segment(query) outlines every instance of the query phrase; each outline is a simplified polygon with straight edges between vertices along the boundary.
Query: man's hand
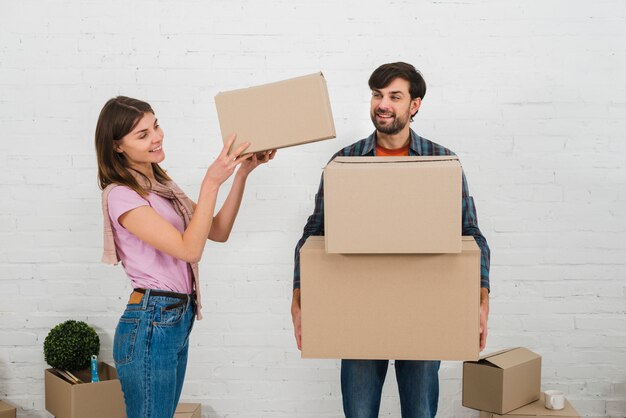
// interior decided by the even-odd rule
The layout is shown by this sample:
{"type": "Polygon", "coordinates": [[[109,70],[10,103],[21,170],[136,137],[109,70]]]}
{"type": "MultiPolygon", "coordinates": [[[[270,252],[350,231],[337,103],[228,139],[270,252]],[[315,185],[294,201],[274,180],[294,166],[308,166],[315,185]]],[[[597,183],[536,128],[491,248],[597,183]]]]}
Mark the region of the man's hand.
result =
{"type": "Polygon", "coordinates": [[[300,294],[300,289],[294,289],[291,309],[293,325],[294,325],[294,333],[298,349],[301,350],[301,317],[300,294]]]}
{"type": "Polygon", "coordinates": [[[481,288],[480,309],[480,351],[483,351],[486,345],[487,333],[487,323],[489,312],[489,292],[487,288],[481,288]]]}

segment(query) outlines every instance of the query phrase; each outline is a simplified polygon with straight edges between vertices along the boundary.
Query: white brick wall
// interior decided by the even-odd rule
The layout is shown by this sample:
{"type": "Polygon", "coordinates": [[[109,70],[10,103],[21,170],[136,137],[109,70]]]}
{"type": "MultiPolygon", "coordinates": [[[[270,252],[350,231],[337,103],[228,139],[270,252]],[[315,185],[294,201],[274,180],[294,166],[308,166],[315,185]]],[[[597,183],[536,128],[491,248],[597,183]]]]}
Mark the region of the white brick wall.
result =
{"type": "MultiPolygon", "coordinates": [[[[563,389],[581,413],[590,417],[624,417],[626,411],[626,147],[623,134],[626,130],[626,3],[616,0],[481,1],[266,1],[35,1],[0,1],[0,196],[0,396],[19,405],[21,417],[44,417],[42,343],[52,325],[72,317],[94,325],[102,339],[102,359],[110,361],[113,330],[130,288],[121,269],[100,265],[101,219],[93,141],[96,118],[106,99],[121,93],[152,102],[166,133],[167,169],[195,197],[203,171],[221,148],[213,97],[217,92],[323,70],[329,84],[338,139],[280,151],[272,164],[254,173],[231,241],[225,245],[209,243],[202,263],[206,320],[195,325],[188,376],[183,397],[203,404],[205,417],[341,417],[338,361],[302,361],[294,345],[289,311],[293,248],[312,209],[321,168],[334,151],[369,134],[367,77],[378,64],[398,60],[412,62],[423,72],[430,88],[414,127],[421,134],[453,149],[461,156],[477,206],[481,226],[492,247],[492,309],[488,350],[523,345],[543,354],[543,386],[563,389]]],[[[445,362],[441,371],[440,417],[477,417],[460,404],[461,364],[445,362]]],[[[399,416],[397,393],[391,368],[380,416],[399,416]]]]}

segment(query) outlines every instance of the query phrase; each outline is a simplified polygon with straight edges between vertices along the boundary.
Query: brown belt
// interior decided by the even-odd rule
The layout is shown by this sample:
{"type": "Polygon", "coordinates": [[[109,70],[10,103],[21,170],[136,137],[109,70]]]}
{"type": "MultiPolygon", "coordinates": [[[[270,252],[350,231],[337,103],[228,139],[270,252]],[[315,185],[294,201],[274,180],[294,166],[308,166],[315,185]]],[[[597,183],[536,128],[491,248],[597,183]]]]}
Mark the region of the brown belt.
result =
{"type": "MultiPolygon", "coordinates": [[[[163,296],[181,299],[181,301],[175,304],[166,307],[165,309],[172,309],[181,306],[185,305],[189,299],[195,300],[195,292],[191,294],[179,293],[166,291],[156,290],[150,290],[150,296],[163,296]]],[[[128,304],[137,304],[141,302],[145,293],[146,293],[146,289],[134,289],[130,296],[128,304]]]]}

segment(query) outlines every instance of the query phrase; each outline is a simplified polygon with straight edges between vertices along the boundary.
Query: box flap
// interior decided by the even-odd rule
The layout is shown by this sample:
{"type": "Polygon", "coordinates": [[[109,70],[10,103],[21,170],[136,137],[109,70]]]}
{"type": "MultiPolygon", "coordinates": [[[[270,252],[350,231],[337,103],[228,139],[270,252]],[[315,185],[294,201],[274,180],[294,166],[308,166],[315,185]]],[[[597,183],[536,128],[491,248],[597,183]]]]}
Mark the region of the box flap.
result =
{"type": "Polygon", "coordinates": [[[537,354],[525,348],[520,347],[513,349],[507,350],[503,352],[494,353],[484,358],[483,360],[503,369],[510,368],[541,357],[537,354]]]}
{"type": "Polygon", "coordinates": [[[515,348],[508,348],[500,350],[490,353],[486,354],[481,356],[479,361],[482,360],[484,360],[490,357],[516,349],[518,347],[513,347],[515,348]]]}
{"type": "Polygon", "coordinates": [[[408,162],[429,162],[452,161],[458,161],[458,156],[399,156],[395,157],[391,156],[359,156],[349,157],[341,156],[335,158],[332,162],[356,164],[371,163],[385,163],[408,162]]]}

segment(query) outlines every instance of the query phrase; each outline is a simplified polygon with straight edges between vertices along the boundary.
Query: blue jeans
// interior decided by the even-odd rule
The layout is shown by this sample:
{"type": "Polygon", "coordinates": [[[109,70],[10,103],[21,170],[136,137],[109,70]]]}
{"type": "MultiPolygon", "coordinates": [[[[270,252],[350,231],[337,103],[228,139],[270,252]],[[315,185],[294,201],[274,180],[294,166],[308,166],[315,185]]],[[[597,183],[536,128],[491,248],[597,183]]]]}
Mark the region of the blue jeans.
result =
{"type": "MultiPolygon", "coordinates": [[[[388,360],[342,360],[341,375],[341,382],[344,411],[346,418],[378,418],[382,390],[388,367],[388,360]]],[[[440,361],[429,361],[395,360],[395,367],[401,406],[401,418],[434,418],[436,414],[438,405],[439,386],[438,373],[440,361]]]]}
{"type": "Polygon", "coordinates": [[[114,339],[113,354],[126,405],[127,418],[172,418],[182,390],[186,367],[190,333],[193,326],[195,311],[195,302],[191,296],[187,300],[166,296],[152,296],[147,289],[139,304],[128,304],[117,326],[114,339]],[[175,304],[182,305],[173,308],[175,304]]]}

